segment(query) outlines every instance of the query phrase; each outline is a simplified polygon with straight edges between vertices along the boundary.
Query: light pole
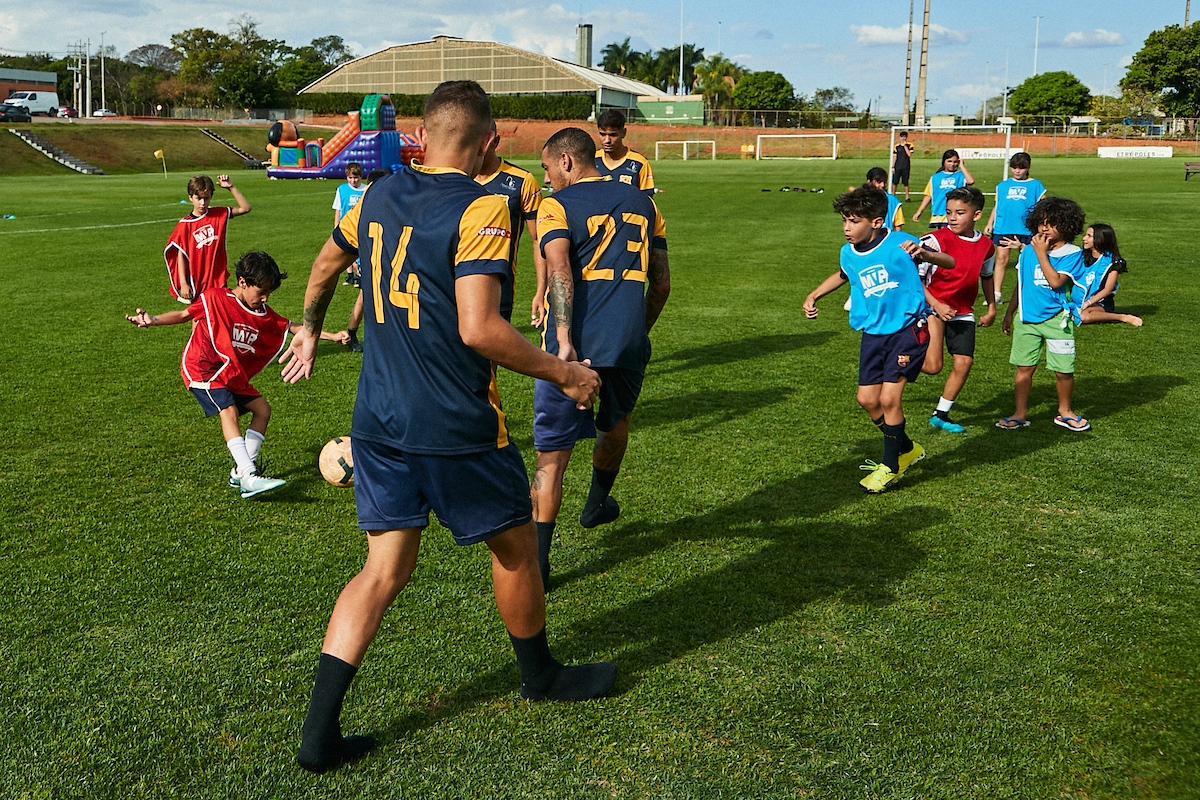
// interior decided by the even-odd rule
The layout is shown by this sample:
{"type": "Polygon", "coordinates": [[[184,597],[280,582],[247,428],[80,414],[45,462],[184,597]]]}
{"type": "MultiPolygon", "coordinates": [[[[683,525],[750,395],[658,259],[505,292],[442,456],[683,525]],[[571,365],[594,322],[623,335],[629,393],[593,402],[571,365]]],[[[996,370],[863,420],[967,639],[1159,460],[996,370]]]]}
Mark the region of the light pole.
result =
{"type": "Polygon", "coordinates": [[[680,1],[680,52],[679,75],[679,95],[684,96],[684,5],[683,0],[680,1]]]}
{"type": "Polygon", "coordinates": [[[921,49],[918,74],[918,81],[916,102],[917,116],[915,121],[917,126],[922,127],[926,126],[926,94],[929,30],[930,0],[925,0],[921,49]]]}
{"type": "Polygon", "coordinates": [[[1038,73],[1037,67],[1038,50],[1040,27],[1040,22],[1041,16],[1035,16],[1035,39],[1033,61],[1033,74],[1035,77],[1038,73]]]}
{"type": "Polygon", "coordinates": [[[912,47],[913,31],[914,4],[915,0],[910,0],[910,11],[908,27],[908,44],[906,54],[906,63],[904,95],[901,126],[908,126],[910,122],[910,102],[912,47]]]}
{"type": "Polygon", "coordinates": [[[107,109],[105,83],[105,61],[104,38],[106,31],[102,31],[101,36],[101,46],[100,50],[101,58],[101,108],[107,109]]]}

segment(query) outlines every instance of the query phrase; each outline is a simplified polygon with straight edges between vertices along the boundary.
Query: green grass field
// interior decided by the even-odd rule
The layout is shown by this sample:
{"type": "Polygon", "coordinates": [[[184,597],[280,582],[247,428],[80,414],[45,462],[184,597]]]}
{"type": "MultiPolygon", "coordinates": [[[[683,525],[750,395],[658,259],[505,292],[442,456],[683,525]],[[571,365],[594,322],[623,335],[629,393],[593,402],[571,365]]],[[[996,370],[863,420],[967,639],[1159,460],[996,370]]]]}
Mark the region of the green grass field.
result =
{"type": "MultiPolygon", "coordinates": [[[[303,773],[293,762],[324,627],[337,594],[365,557],[351,492],[325,485],[314,466],[323,442],[348,431],[360,357],[326,344],[312,382],[289,388],[272,368],[255,382],[275,408],[265,449],[267,469],[290,483],[268,499],[245,501],[224,485],[230,462],[215,422],[203,419],[177,376],[187,326],[137,331],[121,318],[136,307],[169,310],[161,251],[183,199],[186,174],[0,178],[0,261],[0,395],[7,421],[0,484],[3,640],[0,646],[0,796],[19,798],[101,797],[1186,798],[1200,797],[1200,583],[1197,579],[1197,288],[1191,230],[1200,184],[1183,183],[1181,161],[1036,160],[1034,175],[1117,229],[1129,267],[1117,305],[1146,317],[1146,327],[1090,326],[1080,329],[1076,407],[1095,427],[1083,436],[1055,428],[1053,376],[1037,373],[1027,431],[999,432],[991,423],[1013,410],[1007,340],[998,327],[981,331],[975,370],[955,410],[969,431],[956,437],[925,426],[942,381],[926,376],[906,392],[910,431],[930,452],[891,493],[864,496],[857,465],[881,454],[880,436],[854,402],[858,343],[836,294],[823,301],[819,320],[804,320],[803,297],[837,265],[841,221],[829,207],[838,189],[860,181],[870,161],[656,163],[674,278],[616,494],[624,511],[616,524],[587,532],[576,525],[589,474],[585,456],[569,472],[548,611],[550,643],[563,660],[613,659],[620,669],[616,696],[584,704],[530,704],[518,698],[516,665],[492,600],[485,548],[458,549],[435,523],[411,585],[389,614],[345,705],[346,732],[372,732],[383,744],[363,762],[321,778],[303,773]],[[781,186],[825,187],[824,194],[778,192],[781,186]]],[[[271,301],[283,314],[299,317],[308,269],[331,225],[332,182],[268,182],[261,172],[235,175],[255,212],[230,224],[230,260],[250,247],[269,250],[291,275],[271,301]]],[[[504,372],[501,386],[515,439],[530,462],[532,381],[504,372]]],[[[528,244],[523,244],[517,319],[531,292],[528,244]]],[[[342,327],[352,294],[339,288],[329,327],[342,327]]],[[[999,163],[973,164],[986,191],[999,179],[999,163]]]]}

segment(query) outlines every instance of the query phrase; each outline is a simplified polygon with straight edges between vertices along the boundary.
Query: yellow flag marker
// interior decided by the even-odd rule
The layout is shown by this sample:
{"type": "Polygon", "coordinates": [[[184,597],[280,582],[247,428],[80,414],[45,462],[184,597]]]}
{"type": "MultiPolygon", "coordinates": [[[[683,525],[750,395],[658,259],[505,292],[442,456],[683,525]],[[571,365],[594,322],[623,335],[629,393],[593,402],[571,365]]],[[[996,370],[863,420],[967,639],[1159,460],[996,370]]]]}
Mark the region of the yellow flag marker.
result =
{"type": "Polygon", "coordinates": [[[162,149],[157,149],[153,154],[155,158],[162,160],[164,173],[164,177],[167,178],[167,170],[164,153],[162,149]]]}

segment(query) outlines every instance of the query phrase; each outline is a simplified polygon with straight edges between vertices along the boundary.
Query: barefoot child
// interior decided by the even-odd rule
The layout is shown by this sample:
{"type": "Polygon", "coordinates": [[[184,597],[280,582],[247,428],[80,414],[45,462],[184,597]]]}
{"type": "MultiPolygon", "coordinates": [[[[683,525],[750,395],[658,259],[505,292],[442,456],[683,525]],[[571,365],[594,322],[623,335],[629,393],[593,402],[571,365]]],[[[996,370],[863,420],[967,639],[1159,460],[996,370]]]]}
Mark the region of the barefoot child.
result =
{"type": "MultiPolygon", "coordinates": [[[[190,307],[154,315],[142,309],[125,318],[139,328],[195,322],[181,361],[181,377],[207,416],[219,415],[225,441],[236,465],[229,475],[229,486],[239,488],[244,499],[284,486],[284,480],[260,475],[255,463],[263,442],[271,411],[269,404],[250,383],[250,379],[282,352],[288,332],[296,332],[303,326],[290,323],[267,306],[266,300],[285,276],[267,253],[252,251],[243,255],[236,265],[237,285],[231,290],[222,286],[206,289],[190,307]],[[244,437],[237,418],[248,411],[252,415],[244,437]]],[[[322,334],[322,338],[341,341],[348,336],[343,332],[336,334],[322,334]]]]}
{"type": "Polygon", "coordinates": [[[882,463],[869,462],[863,467],[872,471],[859,482],[868,493],[881,493],[902,476],[910,465],[924,458],[925,450],[906,435],[902,398],[905,385],[920,374],[929,338],[925,321],[930,312],[926,294],[915,264],[926,261],[942,268],[952,268],[955,262],[949,255],[924,250],[916,238],[902,232],[885,232],[882,225],[889,206],[885,192],[864,186],[838,196],[833,208],[843,216],[843,230],[847,241],[840,254],[841,267],[808,295],[803,308],[808,319],[818,316],[817,300],[849,282],[852,302],[849,318],[850,326],[862,332],[857,400],[885,437],[882,463]]]}
{"type": "Polygon", "coordinates": [[[1139,317],[1131,314],[1119,314],[1114,311],[1114,296],[1119,287],[1118,276],[1127,272],[1127,264],[1120,254],[1115,233],[1112,227],[1104,223],[1096,223],[1087,229],[1083,238],[1084,261],[1086,266],[1081,282],[1081,290],[1085,293],[1080,306],[1082,324],[1120,322],[1141,327],[1144,321],[1139,317]]]}

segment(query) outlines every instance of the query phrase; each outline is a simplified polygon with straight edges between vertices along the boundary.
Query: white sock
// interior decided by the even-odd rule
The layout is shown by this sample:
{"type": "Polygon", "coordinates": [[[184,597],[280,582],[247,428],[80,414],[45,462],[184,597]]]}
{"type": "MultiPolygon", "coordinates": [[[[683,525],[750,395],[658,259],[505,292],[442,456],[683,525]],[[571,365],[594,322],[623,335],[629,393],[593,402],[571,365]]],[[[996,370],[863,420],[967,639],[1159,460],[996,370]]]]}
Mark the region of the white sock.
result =
{"type": "Polygon", "coordinates": [[[251,429],[247,429],[245,436],[245,444],[248,455],[252,461],[256,461],[264,441],[265,435],[251,429]]]}
{"type": "Polygon", "coordinates": [[[955,400],[948,400],[943,397],[939,397],[939,400],[937,404],[936,410],[940,412],[949,412],[952,408],[954,404],[955,400]]]}
{"type": "Polygon", "coordinates": [[[237,465],[239,475],[244,476],[255,472],[254,462],[247,452],[247,444],[245,438],[239,436],[227,441],[227,446],[237,465]]]}

